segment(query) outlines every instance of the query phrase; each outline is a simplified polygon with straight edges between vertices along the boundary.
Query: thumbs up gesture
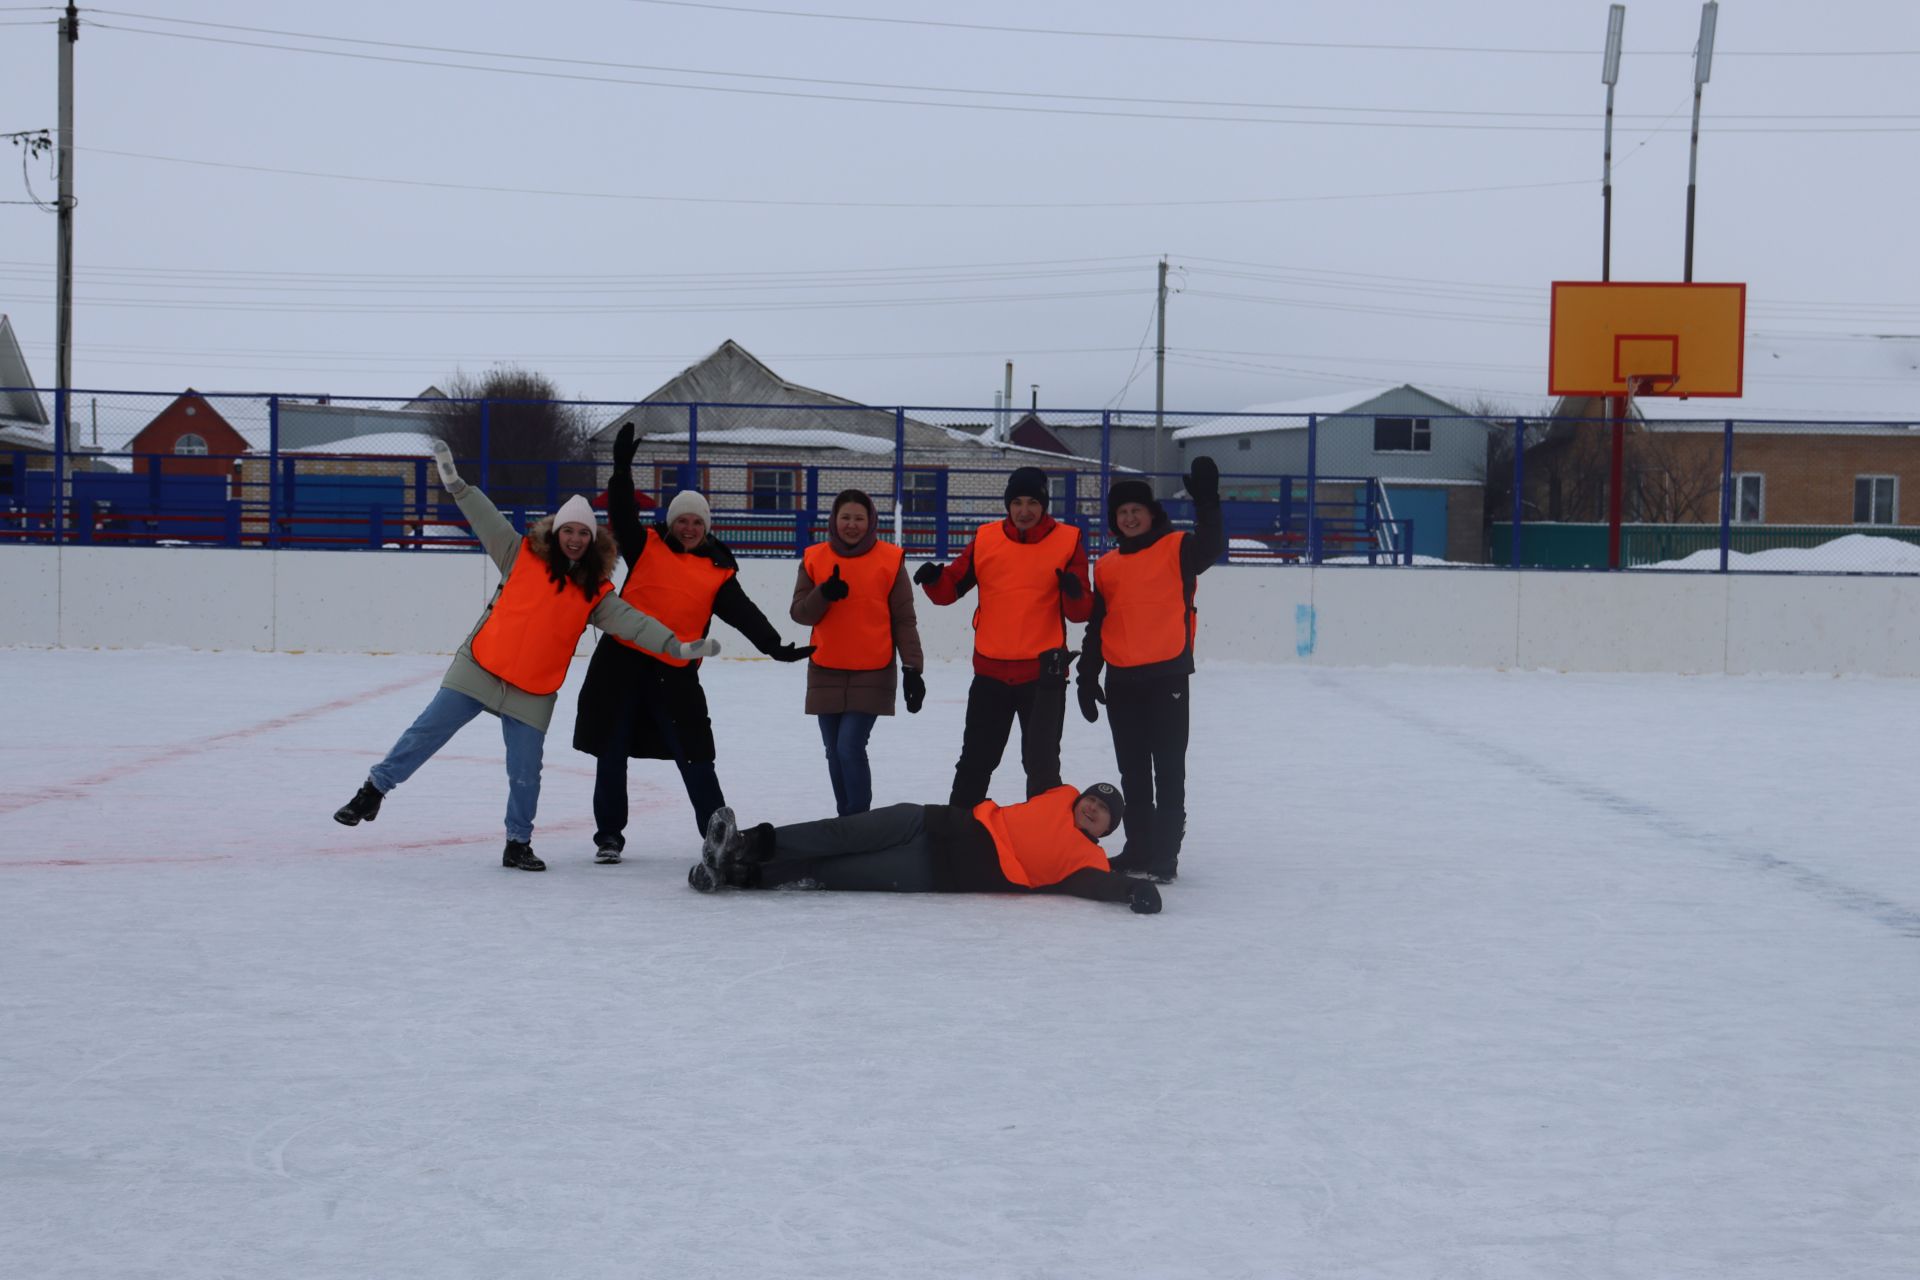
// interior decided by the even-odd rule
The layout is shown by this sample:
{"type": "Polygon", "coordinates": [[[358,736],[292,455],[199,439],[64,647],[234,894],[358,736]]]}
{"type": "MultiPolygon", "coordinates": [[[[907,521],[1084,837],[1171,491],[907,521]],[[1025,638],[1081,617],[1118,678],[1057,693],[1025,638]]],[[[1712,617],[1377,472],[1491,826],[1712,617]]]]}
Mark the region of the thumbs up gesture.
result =
{"type": "Polygon", "coordinates": [[[846,583],[842,580],[839,567],[836,565],[828,579],[821,583],[820,588],[822,596],[830,602],[836,602],[847,597],[850,589],[846,583]]]}

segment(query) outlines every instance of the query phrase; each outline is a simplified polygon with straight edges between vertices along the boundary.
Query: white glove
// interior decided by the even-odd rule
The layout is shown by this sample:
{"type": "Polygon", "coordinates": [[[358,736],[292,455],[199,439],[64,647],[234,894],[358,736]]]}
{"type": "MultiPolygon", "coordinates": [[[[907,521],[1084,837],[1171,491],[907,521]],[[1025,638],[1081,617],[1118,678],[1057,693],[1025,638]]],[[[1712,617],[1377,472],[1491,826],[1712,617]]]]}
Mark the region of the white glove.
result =
{"type": "Polygon", "coordinates": [[[721,644],[717,638],[707,637],[691,641],[682,641],[677,638],[670,642],[668,651],[670,656],[685,660],[692,660],[715,656],[721,652],[721,644]]]}
{"type": "Polygon", "coordinates": [[[466,484],[458,474],[450,448],[444,441],[435,439],[431,445],[440,481],[448,493],[457,497],[466,488],[466,484]]]}

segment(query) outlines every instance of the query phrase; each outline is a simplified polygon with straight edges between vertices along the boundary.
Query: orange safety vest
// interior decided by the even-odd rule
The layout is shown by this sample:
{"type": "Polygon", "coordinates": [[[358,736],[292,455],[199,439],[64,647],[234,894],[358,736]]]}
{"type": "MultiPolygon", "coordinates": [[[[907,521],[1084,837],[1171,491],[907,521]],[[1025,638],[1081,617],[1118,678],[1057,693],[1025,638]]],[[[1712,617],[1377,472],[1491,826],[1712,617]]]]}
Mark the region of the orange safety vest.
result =
{"type": "Polygon", "coordinates": [[[510,571],[469,647],[475,662],[489,673],[530,694],[554,694],[564,682],[566,672],[593,610],[613,588],[604,580],[589,600],[569,581],[556,591],[545,562],[524,536],[510,571]]]}
{"type": "Polygon", "coordinates": [[[1003,875],[1011,882],[1031,889],[1056,884],[1080,869],[1108,869],[1108,861],[1098,845],[1078,829],[1073,820],[1073,810],[1080,793],[1071,786],[1062,785],[1020,804],[1003,807],[988,799],[973,807],[971,815],[987,829],[995,845],[1003,875]]]}
{"type": "Polygon", "coordinates": [[[980,527],[973,545],[972,565],[979,594],[974,620],[976,651],[983,657],[999,660],[1031,660],[1048,650],[1065,646],[1066,633],[1057,572],[1068,567],[1079,545],[1079,529],[1059,523],[1042,539],[1031,544],[1013,541],[1000,521],[980,527]]]}
{"type": "MultiPolygon", "coordinates": [[[[735,575],[735,570],[720,567],[706,557],[688,553],[676,553],[655,530],[647,530],[648,539],[658,544],[636,558],[620,590],[621,598],[636,609],[657,619],[684,642],[704,638],[711,622],[715,598],[726,582],[735,575]]],[[[687,666],[691,660],[661,654],[616,636],[619,642],[673,666],[687,666]]]]}
{"type": "Polygon", "coordinates": [[[1139,667],[1178,659],[1193,644],[1198,615],[1186,597],[1180,557],[1185,532],[1168,533],[1143,550],[1129,554],[1111,553],[1102,556],[1095,565],[1094,582],[1105,604],[1100,636],[1102,656],[1110,666],[1139,667]]]}
{"type": "Polygon", "coordinates": [[[812,627],[811,641],[816,647],[810,662],[824,668],[853,671],[879,670],[891,664],[894,652],[890,596],[904,559],[904,549],[880,540],[864,555],[849,557],[839,554],[830,542],[817,543],[803,552],[803,569],[815,584],[826,582],[837,568],[849,594],[830,606],[825,616],[812,627]]]}

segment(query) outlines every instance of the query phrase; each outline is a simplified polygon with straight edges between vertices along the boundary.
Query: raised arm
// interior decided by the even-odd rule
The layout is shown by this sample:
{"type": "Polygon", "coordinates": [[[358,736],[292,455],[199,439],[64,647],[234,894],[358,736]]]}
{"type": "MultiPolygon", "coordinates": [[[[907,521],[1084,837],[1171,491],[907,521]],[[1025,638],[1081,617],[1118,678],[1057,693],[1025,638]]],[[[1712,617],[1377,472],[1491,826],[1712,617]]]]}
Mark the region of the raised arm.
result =
{"type": "Polygon", "coordinates": [[[643,553],[646,543],[646,529],[640,518],[636,501],[632,470],[632,463],[636,447],[633,423],[629,422],[622,426],[616,438],[613,454],[613,468],[609,477],[606,495],[609,527],[615,538],[620,554],[629,566],[643,553]]]}
{"type": "Polygon", "coordinates": [[[459,476],[450,450],[444,441],[434,440],[433,451],[437,471],[444,489],[455,501],[485,551],[503,573],[507,572],[521,539],[519,533],[483,492],[467,483],[459,476]]]}
{"type": "Polygon", "coordinates": [[[1220,497],[1218,467],[1210,457],[1202,455],[1194,459],[1192,469],[1184,478],[1187,491],[1195,506],[1195,527],[1193,533],[1181,546],[1182,574],[1191,579],[1222,559],[1228,549],[1220,497]]]}

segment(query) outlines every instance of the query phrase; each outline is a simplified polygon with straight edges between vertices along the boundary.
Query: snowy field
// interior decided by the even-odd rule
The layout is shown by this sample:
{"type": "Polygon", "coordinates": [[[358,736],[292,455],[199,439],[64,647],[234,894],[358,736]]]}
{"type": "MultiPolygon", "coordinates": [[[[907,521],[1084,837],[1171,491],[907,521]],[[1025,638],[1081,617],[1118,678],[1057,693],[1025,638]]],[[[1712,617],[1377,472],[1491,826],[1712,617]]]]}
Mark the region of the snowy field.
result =
{"type": "MultiPolygon", "coordinates": [[[[591,761],[570,750],[571,691],[552,735],[536,848],[554,868],[543,876],[499,869],[504,788],[498,728],[480,720],[357,830],[329,819],[437,685],[442,658],[0,650],[10,713],[0,805],[0,928],[7,942],[0,1063],[0,1257],[17,1277],[516,1277],[1341,1277],[1355,1280],[1913,1277],[1920,1269],[1920,682],[1208,667],[1196,682],[1191,840],[1161,916],[1065,898],[691,893],[683,879],[698,842],[671,766],[637,762],[628,863],[591,865],[591,761]]],[[[728,797],[746,822],[822,817],[827,776],[796,668],[722,659],[708,670],[728,797]]],[[[926,713],[882,722],[874,741],[878,799],[943,800],[958,746],[966,670],[936,664],[926,713]]],[[[1112,776],[1107,730],[1071,720],[1068,779],[1112,776]]]]}

